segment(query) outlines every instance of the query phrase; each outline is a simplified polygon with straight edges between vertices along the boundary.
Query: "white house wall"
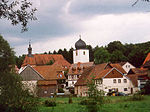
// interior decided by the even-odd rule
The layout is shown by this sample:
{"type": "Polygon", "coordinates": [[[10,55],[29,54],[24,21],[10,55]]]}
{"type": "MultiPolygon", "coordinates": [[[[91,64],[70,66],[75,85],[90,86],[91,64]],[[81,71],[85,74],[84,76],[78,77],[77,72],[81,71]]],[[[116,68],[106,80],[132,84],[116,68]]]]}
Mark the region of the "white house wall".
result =
{"type": "Polygon", "coordinates": [[[121,67],[128,73],[130,69],[135,68],[135,67],[128,62],[126,63],[121,67]]]}
{"type": "MultiPolygon", "coordinates": [[[[98,84],[98,89],[102,89],[103,90],[107,93],[109,92],[109,89],[118,88],[118,92],[122,92],[126,94],[130,94],[131,92],[131,88],[133,88],[133,86],[130,80],[123,76],[123,78],[104,78],[102,84],[100,84],[102,85],[98,84]],[[118,79],[121,79],[121,83],[118,83],[118,79]],[[124,83],[124,79],[127,79],[127,83],[124,83]],[[116,83],[113,83],[113,80],[116,79],[116,83]],[[124,88],[127,88],[127,91],[124,91],[124,88]]],[[[134,90],[133,91],[134,93],[134,90]]]]}

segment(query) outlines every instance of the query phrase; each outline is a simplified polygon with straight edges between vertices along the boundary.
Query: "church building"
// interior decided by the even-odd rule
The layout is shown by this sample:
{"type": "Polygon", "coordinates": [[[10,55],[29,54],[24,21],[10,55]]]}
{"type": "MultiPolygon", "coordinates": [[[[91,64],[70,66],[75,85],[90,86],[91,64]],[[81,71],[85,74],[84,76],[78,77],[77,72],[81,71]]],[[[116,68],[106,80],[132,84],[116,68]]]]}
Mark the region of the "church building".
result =
{"type": "Polygon", "coordinates": [[[76,48],[73,52],[73,63],[70,68],[68,74],[68,87],[74,87],[74,85],[77,81],[83,72],[85,68],[90,67],[88,66],[93,66],[94,63],[93,62],[89,62],[89,51],[86,47],[86,43],[80,38],[75,44],[75,48],[76,48]]]}

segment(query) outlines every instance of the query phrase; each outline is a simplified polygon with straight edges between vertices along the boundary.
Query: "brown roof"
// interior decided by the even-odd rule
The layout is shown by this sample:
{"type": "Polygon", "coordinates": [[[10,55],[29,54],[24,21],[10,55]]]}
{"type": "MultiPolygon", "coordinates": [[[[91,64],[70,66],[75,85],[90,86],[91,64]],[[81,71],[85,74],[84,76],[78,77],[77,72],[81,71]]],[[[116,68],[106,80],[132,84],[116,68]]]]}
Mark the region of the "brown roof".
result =
{"type": "Polygon", "coordinates": [[[124,74],[126,74],[126,71],[124,70],[120,64],[114,63],[116,64],[109,64],[113,67],[114,67],[124,74]]]}
{"type": "Polygon", "coordinates": [[[109,69],[106,69],[100,72],[99,75],[96,76],[95,79],[99,79],[105,76],[111,69],[112,68],[107,68],[109,69]]]}
{"type": "Polygon", "coordinates": [[[131,75],[126,75],[132,82],[132,84],[136,87],[138,87],[138,76],[135,74],[129,74],[131,75]]]}
{"type": "Polygon", "coordinates": [[[45,80],[60,79],[66,79],[63,73],[62,72],[63,68],[61,66],[55,65],[46,65],[44,66],[37,66],[33,67],[39,74],[43,76],[45,80]]]}
{"type": "Polygon", "coordinates": [[[121,63],[117,63],[120,64],[122,66],[128,62],[119,62],[121,63]]]}
{"type": "Polygon", "coordinates": [[[37,85],[57,85],[57,81],[55,80],[39,80],[37,83],[37,85]]]}
{"type": "Polygon", "coordinates": [[[130,68],[129,74],[147,74],[148,69],[146,68],[132,68],[131,70],[130,68]]]}
{"type": "Polygon", "coordinates": [[[89,67],[87,67],[84,71],[80,78],[79,78],[75,84],[75,86],[86,85],[89,78],[88,77],[89,74],[93,68],[93,66],[89,67]]]}
{"type": "Polygon", "coordinates": [[[82,85],[86,85],[88,80],[91,80],[92,78],[97,76],[97,74],[98,76],[100,72],[104,70],[107,65],[107,63],[102,63],[104,64],[100,64],[86,68],[83,72],[81,76],[77,81],[75,85],[76,86],[82,85]]]}
{"type": "Polygon", "coordinates": [[[70,66],[70,63],[66,61],[62,55],[58,54],[34,54],[33,57],[30,57],[26,56],[23,62],[22,66],[25,66],[29,64],[30,65],[37,65],[35,66],[42,65],[46,65],[49,61],[50,63],[50,60],[54,61],[54,63],[55,65],[55,62],[61,64],[61,66],[68,66],[66,67],[70,66]]]}
{"type": "Polygon", "coordinates": [[[71,75],[75,74],[74,75],[78,74],[82,74],[85,68],[87,68],[94,65],[94,62],[80,63],[81,62],[74,64],[72,64],[69,70],[68,74],[73,74],[71,75]]]}

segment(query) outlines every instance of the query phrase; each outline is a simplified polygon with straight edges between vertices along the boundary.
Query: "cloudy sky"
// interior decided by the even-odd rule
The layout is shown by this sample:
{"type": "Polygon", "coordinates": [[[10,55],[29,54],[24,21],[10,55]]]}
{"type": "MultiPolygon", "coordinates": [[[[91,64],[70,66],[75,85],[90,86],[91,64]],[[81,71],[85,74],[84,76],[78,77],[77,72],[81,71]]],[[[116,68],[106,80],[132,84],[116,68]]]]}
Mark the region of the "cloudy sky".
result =
{"type": "Polygon", "coordinates": [[[79,39],[79,34],[86,43],[95,47],[96,45],[103,46],[107,45],[109,42],[117,40],[121,41],[123,43],[138,43],[145,42],[150,40],[150,3],[147,3],[139,1],[133,8],[132,5],[136,0],[32,0],[33,4],[38,10],[36,14],[38,20],[29,23],[29,31],[21,33],[21,26],[13,26],[6,20],[0,19],[0,33],[10,44],[12,48],[13,48],[17,55],[27,54],[27,50],[29,41],[31,39],[32,46],[33,50],[33,53],[42,53],[55,50],[74,47],[75,42],[79,39]]]}

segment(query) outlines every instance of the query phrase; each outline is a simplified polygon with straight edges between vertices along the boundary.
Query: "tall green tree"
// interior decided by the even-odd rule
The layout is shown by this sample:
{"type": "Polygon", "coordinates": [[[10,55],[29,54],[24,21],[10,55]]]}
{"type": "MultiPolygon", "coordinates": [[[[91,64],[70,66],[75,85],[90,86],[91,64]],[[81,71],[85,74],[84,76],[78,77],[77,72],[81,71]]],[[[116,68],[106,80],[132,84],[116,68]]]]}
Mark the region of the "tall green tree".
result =
{"type": "Polygon", "coordinates": [[[110,61],[110,54],[105,48],[101,47],[102,48],[99,48],[95,51],[94,56],[94,61],[96,64],[105,63],[110,61]]]}
{"type": "Polygon", "coordinates": [[[10,47],[7,41],[2,38],[4,37],[0,36],[0,111],[5,112],[30,112],[32,111],[36,112],[37,110],[37,104],[38,104],[36,99],[31,95],[27,89],[25,89],[25,88],[21,82],[21,77],[17,74],[15,73],[14,66],[15,63],[14,58],[14,53],[10,47]]]}
{"type": "Polygon", "coordinates": [[[118,50],[114,50],[116,51],[113,51],[111,55],[110,62],[114,63],[118,62],[122,62],[127,61],[126,55],[125,57],[122,52],[118,50]]]}

